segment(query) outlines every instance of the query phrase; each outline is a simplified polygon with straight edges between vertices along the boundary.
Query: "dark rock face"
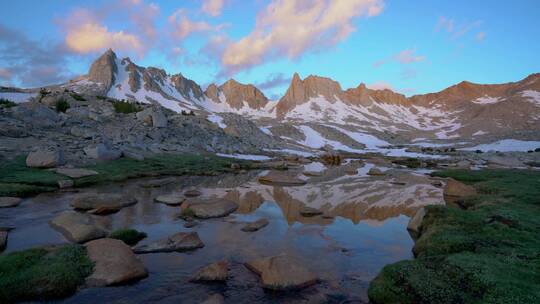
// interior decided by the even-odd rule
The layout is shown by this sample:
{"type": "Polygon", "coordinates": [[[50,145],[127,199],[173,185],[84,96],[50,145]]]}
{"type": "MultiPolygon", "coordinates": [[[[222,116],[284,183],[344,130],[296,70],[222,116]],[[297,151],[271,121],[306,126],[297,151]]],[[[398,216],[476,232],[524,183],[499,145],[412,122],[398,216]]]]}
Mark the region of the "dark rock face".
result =
{"type": "Polygon", "coordinates": [[[197,83],[192,80],[185,77],[181,74],[171,75],[171,81],[176,89],[180,94],[186,98],[190,98],[190,93],[197,99],[201,99],[204,94],[201,88],[197,83]]]}
{"type": "Polygon", "coordinates": [[[116,63],[116,54],[110,49],[97,59],[91,66],[88,75],[88,79],[93,82],[102,83],[104,87],[101,93],[104,96],[115,82],[115,75],[118,70],[116,63]]]}
{"type": "Polygon", "coordinates": [[[219,98],[220,93],[224,95],[226,104],[227,103],[234,109],[241,109],[245,104],[252,109],[262,109],[268,104],[268,99],[258,88],[251,84],[243,84],[238,82],[233,79],[231,79],[218,87],[214,84],[211,84],[207,89],[205,93],[207,97],[218,103],[222,102],[219,98]]]}

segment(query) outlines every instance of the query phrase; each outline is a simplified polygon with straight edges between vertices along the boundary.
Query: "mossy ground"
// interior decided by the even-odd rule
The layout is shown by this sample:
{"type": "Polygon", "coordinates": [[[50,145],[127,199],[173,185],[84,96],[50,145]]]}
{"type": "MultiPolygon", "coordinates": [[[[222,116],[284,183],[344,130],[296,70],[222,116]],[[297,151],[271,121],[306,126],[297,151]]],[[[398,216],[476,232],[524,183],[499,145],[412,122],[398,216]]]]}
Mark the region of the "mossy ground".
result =
{"type": "MultiPolygon", "coordinates": [[[[231,163],[239,164],[241,168],[250,168],[252,162],[219,157],[210,155],[206,156],[190,154],[175,155],[171,154],[165,154],[146,158],[142,161],[123,158],[117,160],[99,163],[85,168],[97,171],[98,175],[75,179],[74,183],[76,187],[83,187],[98,184],[122,181],[131,178],[167,175],[212,175],[231,171],[231,163]]],[[[15,196],[22,197],[44,192],[57,190],[59,180],[69,179],[50,170],[42,169],[28,168],[25,163],[25,156],[19,156],[13,160],[3,162],[0,166],[0,196],[15,196]]]]}
{"type": "Polygon", "coordinates": [[[76,291],[77,287],[83,283],[85,278],[93,272],[93,265],[87,256],[85,248],[79,245],[67,245],[50,251],[40,248],[0,255],[0,303],[9,303],[33,300],[44,300],[69,296],[76,291]]]}
{"type": "Polygon", "coordinates": [[[479,192],[477,196],[469,198],[463,204],[467,209],[454,208],[443,206],[429,206],[422,225],[421,234],[413,249],[417,259],[387,265],[370,285],[369,296],[372,303],[540,303],[540,172],[525,170],[487,170],[477,171],[453,170],[434,173],[438,176],[453,178],[475,186],[479,192]]]}
{"type": "Polygon", "coordinates": [[[147,237],[146,233],[137,231],[138,230],[132,229],[120,229],[112,232],[109,236],[111,238],[120,240],[127,244],[131,246],[136,244],[143,239],[147,237]]]}

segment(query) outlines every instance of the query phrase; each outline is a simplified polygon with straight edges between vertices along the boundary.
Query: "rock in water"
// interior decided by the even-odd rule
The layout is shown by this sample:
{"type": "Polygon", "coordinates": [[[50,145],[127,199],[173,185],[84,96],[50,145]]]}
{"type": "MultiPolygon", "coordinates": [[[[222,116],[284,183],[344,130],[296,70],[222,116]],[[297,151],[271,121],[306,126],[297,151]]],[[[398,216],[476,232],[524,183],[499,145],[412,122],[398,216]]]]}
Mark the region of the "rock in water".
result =
{"type": "Polygon", "coordinates": [[[201,268],[196,271],[192,276],[191,281],[226,281],[228,273],[228,263],[225,261],[220,261],[201,268]]]}
{"type": "Polygon", "coordinates": [[[161,195],[153,199],[157,202],[165,204],[171,206],[178,206],[182,204],[184,202],[185,198],[182,194],[177,194],[173,193],[171,194],[161,195]]]}
{"type": "Polygon", "coordinates": [[[474,187],[465,184],[450,178],[447,182],[443,193],[445,196],[456,197],[462,197],[471,196],[476,194],[476,191],[474,187]]]}
{"type": "Polygon", "coordinates": [[[258,259],[246,263],[246,266],[261,277],[263,288],[273,290],[293,290],[307,287],[317,283],[318,278],[304,267],[297,259],[287,255],[281,255],[277,256],[258,259]]]}
{"type": "Polygon", "coordinates": [[[85,246],[90,260],[95,263],[94,271],[86,280],[87,285],[94,287],[98,287],[116,285],[136,280],[147,277],[148,273],[143,264],[136,256],[130,247],[119,240],[105,238],[88,242],[85,246]]]}
{"type": "Polygon", "coordinates": [[[89,215],[71,211],[66,211],[57,216],[50,221],[50,225],[55,229],[62,233],[69,241],[77,243],[83,243],[92,240],[106,237],[107,231],[99,226],[94,219],[89,215]]]}
{"type": "Polygon", "coordinates": [[[93,210],[102,208],[119,210],[122,208],[136,204],[138,202],[135,198],[113,193],[86,193],[76,196],[70,203],[72,207],[78,210],[93,210]]]}
{"type": "Polygon", "coordinates": [[[224,297],[220,294],[214,294],[207,298],[205,301],[201,302],[201,304],[224,304],[225,302],[224,297]]]}
{"type": "Polygon", "coordinates": [[[99,173],[95,171],[86,169],[76,168],[57,168],[59,169],[55,169],[56,173],[67,176],[71,178],[80,178],[88,176],[98,175],[99,173]]]}
{"type": "Polygon", "coordinates": [[[1,251],[5,249],[7,245],[8,233],[7,231],[0,231],[0,251],[1,251]]]}
{"type": "Polygon", "coordinates": [[[191,201],[189,200],[185,202],[186,207],[192,210],[195,216],[195,217],[205,219],[209,218],[224,217],[237,210],[238,206],[235,202],[224,199],[210,199],[208,200],[195,200],[191,201]]]}
{"type": "Polygon", "coordinates": [[[62,150],[51,148],[41,148],[36,151],[29,153],[26,159],[26,164],[28,167],[39,168],[51,168],[65,164],[64,154],[62,150]]]}
{"type": "Polygon", "coordinates": [[[305,185],[306,183],[307,182],[296,177],[285,174],[281,172],[276,171],[272,171],[265,176],[259,177],[259,182],[262,184],[280,186],[298,186],[305,185]]]}
{"type": "Polygon", "coordinates": [[[140,245],[134,248],[134,252],[143,254],[143,253],[166,252],[175,252],[173,251],[181,252],[186,251],[193,250],[204,247],[204,243],[200,239],[197,232],[192,232],[188,233],[184,232],[179,232],[165,239],[157,241],[147,245],[140,245]]]}
{"type": "Polygon", "coordinates": [[[15,207],[19,205],[22,201],[22,199],[21,198],[13,197],[0,197],[0,208],[4,208],[15,207]]]}
{"type": "Polygon", "coordinates": [[[407,229],[413,237],[415,240],[420,234],[420,228],[422,224],[422,222],[426,213],[425,208],[421,207],[415,214],[412,218],[411,217],[407,226],[407,229]]]}
{"type": "Polygon", "coordinates": [[[302,216],[307,217],[312,217],[317,215],[321,215],[323,212],[315,208],[304,206],[299,211],[302,216]]]}
{"type": "Polygon", "coordinates": [[[189,189],[184,192],[184,195],[187,197],[196,197],[202,195],[202,192],[199,191],[195,189],[189,189]]]}
{"type": "Polygon", "coordinates": [[[245,232],[254,232],[259,230],[263,228],[269,224],[269,222],[267,219],[263,218],[258,220],[257,221],[246,224],[241,230],[245,232]]]}

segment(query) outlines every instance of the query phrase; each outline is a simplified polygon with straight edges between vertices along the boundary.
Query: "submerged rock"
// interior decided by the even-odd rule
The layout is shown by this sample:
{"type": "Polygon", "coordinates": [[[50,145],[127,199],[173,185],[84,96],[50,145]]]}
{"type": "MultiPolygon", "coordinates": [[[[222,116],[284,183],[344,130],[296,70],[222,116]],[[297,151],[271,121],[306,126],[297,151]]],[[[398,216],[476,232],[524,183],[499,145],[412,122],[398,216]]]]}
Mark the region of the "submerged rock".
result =
{"type": "Polygon", "coordinates": [[[22,201],[22,199],[21,198],[13,197],[0,197],[0,208],[6,208],[15,207],[19,205],[22,201]]]}
{"type": "Polygon", "coordinates": [[[443,193],[445,196],[456,197],[462,197],[471,196],[476,194],[476,191],[474,187],[467,185],[463,183],[450,178],[451,179],[448,179],[445,187],[443,193]]]}
{"type": "Polygon", "coordinates": [[[302,216],[307,217],[311,217],[319,215],[321,215],[323,212],[315,208],[304,206],[299,211],[302,216]]]}
{"type": "Polygon", "coordinates": [[[186,201],[185,204],[186,208],[188,208],[192,210],[195,217],[205,219],[209,218],[224,217],[237,210],[238,204],[232,201],[224,199],[210,199],[208,200],[202,200],[186,201]]]}
{"type": "Polygon", "coordinates": [[[241,230],[245,232],[254,232],[259,230],[265,227],[269,224],[269,221],[267,219],[263,218],[256,221],[246,224],[241,230]]]}
{"type": "Polygon", "coordinates": [[[175,180],[174,178],[162,178],[160,179],[155,179],[142,183],[140,186],[144,188],[156,188],[168,185],[176,181],[175,180]]]}
{"type": "Polygon", "coordinates": [[[288,175],[281,172],[275,171],[270,171],[267,175],[263,176],[258,179],[261,184],[280,186],[298,186],[305,185],[306,181],[293,176],[288,175]]]}
{"type": "Polygon", "coordinates": [[[196,197],[202,195],[202,192],[199,191],[195,189],[189,189],[184,192],[184,195],[187,197],[196,197]]]}
{"type": "Polygon", "coordinates": [[[71,178],[80,178],[89,176],[98,175],[99,173],[95,171],[86,169],[78,168],[59,168],[55,170],[56,173],[67,176],[71,178]]]}
{"type": "Polygon", "coordinates": [[[138,202],[135,198],[122,195],[123,194],[109,193],[85,193],[77,196],[70,203],[72,207],[78,210],[100,210],[98,209],[106,210],[104,209],[113,210],[119,210],[122,208],[136,204],[138,202]]]}
{"type": "Polygon", "coordinates": [[[369,170],[367,174],[373,176],[383,176],[386,174],[383,171],[378,168],[376,168],[374,167],[369,170]]]}
{"type": "Polygon", "coordinates": [[[64,156],[63,151],[58,149],[52,148],[41,148],[36,151],[31,152],[27,157],[26,162],[27,167],[40,168],[51,168],[65,164],[65,160],[64,156]]]}
{"type": "Polygon", "coordinates": [[[89,215],[71,211],[65,211],[51,220],[50,225],[55,229],[62,233],[70,242],[81,243],[100,238],[106,237],[107,232],[104,228],[99,227],[94,218],[89,215]]]}
{"type": "Polygon", "coordinates": [[[318,279],[315,275],[305,268],[299,260],[287,255],[278,255],[280,256],[269,257],[257,259],[246,263],[246,267],[261,276],[263,288],[273,290],[290,290],[301,289],[317,283],[318,279]]]}
{"type": "Polygon", "coordinates": [[[226,281],[228,273],[228,263],[225,261],[220,261],[206,266],[199,269],[193,274],[190,280],[195,282],[208,281],[226,281]]]}
{"type": "Polygon", "coordinates": [[[165,204],[171,206],[178,206],[182,204],[185,200],[185,198],[182,194],[178,194],[173,193],[169,194],[161,195],[154,199],[156,202],[165,204]]]}
{"type": "Polygon", "coordinates": [[[147,277],[148,273],[143,264],[136,256],[133,252],[131,248],[122,241],[108,238],[91,241],[86,244],[87,253],[90,260],[95,263],[94,271],[86,280],[87,286],[98,287],[116,285],[129,282],[147,277]]]}
{"type": "Polygon", "coordinates": [[[166,252],[175,252],[173,251],[181,252],[186,251],[193,250],[204,247],[204,243],[200,239],[197,232],[179,232],[165,239],[153,242],[153,243],[145,245],[140,245],[134,248],[134,253],[143,253],[166,252]]]}
{"type": "Polygon", "coordinates": [[[202,304],[224,304],[225,302],[224,297],[220,294],[214,294],[210,296],[204,301],[200,303],[202,304]]]}

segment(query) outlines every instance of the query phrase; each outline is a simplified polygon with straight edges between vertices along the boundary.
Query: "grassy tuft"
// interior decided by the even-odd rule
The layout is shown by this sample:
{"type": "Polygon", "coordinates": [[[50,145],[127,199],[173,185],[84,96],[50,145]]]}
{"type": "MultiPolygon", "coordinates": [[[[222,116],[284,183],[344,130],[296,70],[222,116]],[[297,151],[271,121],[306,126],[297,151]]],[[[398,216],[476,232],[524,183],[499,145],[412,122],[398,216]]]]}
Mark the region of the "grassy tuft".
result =
{"type": "Polygon", "coordinates": [[[64,99],[63,98],[56,101],[55,106],[56,111],[59,112],[65,113],[70,107],[69,103],[64,99]]]}
{"type": "Polygon", "coordinates": [[[188,207],[189,208],[183,208],[180,216],[183,218],[191,218],[195,217],[195,213],[194,210],[188,207]]]}
{"type": "Polygon", "coordinates": [[[79,245],[67,245],[50,251],[40,248],[16,252],[0,256],[0,303],[8,303],[35,300],[45,300],[65,297],[74,293],[79,285],[83,283],[85,278],[93,272],[93,264],[87,256],[85,248],[79,245]]]}
{"type": "Polygon", "coordinates": [[[125,114],[138,112],[142,109],[136,104],[131,102],[120,101],[116,101],[112,103],[114,104],[113,105],[116,113],[123,113],[125,114]]]}
{"type": "Polygon", "coordinates": [[[434,173],[435,176],[450,177],[475,186],[480,193],[467,201],[467,209],[450,208],[443,206],[427,206],[427,212],[422,225],[420,238],[416,241],[413,251],[418,258],[385,266],[376,279],[372,281],[369,291],[370,300],[374,303],[540,303],[540,237],[540,216],[530,216],[540,214],[540,172],[529,170],[484,170],[478,171],[451,170],[434,173]]]}
{"type": "Polygon", "coordinates": [[[66,178],[52,171],[34,168],[30,168],[26,166],[25,160],[25,156],[19,156],[11,161],[6,161],[0,164],[0,196],[27,196],[43,192],[54,191],[57,187],[58,181],[66,178]]]}
{"type": "Polygon", "coordinates": [[[143,239],[147,237],[147,234],[143,232],[140,232],[134,229],[120,229],[112,232],[109,236],[110,238],[117,239],[122,241],[128,245],[132,246],[136,244],[143,239]]]}
{"type": "Polygon", "coordinates": [[[0,108],[9,108],[13,107],[17,105],[16,103],[4,98],[0,98],[0,108]]]}
{"type": "Polygon", "coordinates": [[[86,101],[86,99],[80,95],[74,92],[70,94],[72,98],[73,98],[78,101],[86,101]]]}

